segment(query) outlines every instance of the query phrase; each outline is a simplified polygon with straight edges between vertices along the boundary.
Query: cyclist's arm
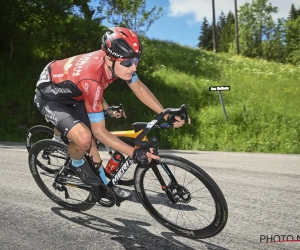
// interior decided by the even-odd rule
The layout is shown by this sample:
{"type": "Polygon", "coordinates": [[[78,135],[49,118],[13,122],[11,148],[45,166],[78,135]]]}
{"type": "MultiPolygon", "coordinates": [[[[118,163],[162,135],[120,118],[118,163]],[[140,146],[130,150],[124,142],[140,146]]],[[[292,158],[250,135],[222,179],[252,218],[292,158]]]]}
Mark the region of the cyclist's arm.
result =
{"type": "Polygon", "coordinates": [[[105,100],[106,99],[102,98],[102,106],[104,110],[106,110],[110,107],[109,106],[105,100]]]}
{"type": "Polygon", "coordinates": [[[85,107],[90,121],[92,132],[96,139],[100,141],[104,144],[129,156],[132,157],[133,155],[134,148],[123,142],[117,137],[108,132],[105,126],[105,120],[104,116],[102,103],[103,95],[103,87],[98,83],[94,81],[90,80],[88,81],[84,81],[85,87],[82,82],[82,84],[78,84],[78,86],[82,92],[84,97],[85,107]],[[87,86],[88,83],[88,88],[87,86]]]}
{"type": "MultiPolygon", "coordinates": [[[[133,92],[141,102],[142,102],[151,109],[158,114],[162,112],[164,109],[163,107],[157,99],[153,94],[140,80],[136,75],[136,77],[134,76],[132,82],[128,83],[128,85],[133,92]]],[[[163,118],[167,119],[168,114],[163,118]]]]}
{"type": "Polygon", "coordinates": [[[103,121],[95,122],[90,122],[91,126],[93,135],[100,141],[104,144],[127,155],[131,157],[133,156],[134,148],[130,146],[122,141],[117,137],[113,135],[108,131],[107,130],[105,126],[105,120],[101,120],[103,121]]]}

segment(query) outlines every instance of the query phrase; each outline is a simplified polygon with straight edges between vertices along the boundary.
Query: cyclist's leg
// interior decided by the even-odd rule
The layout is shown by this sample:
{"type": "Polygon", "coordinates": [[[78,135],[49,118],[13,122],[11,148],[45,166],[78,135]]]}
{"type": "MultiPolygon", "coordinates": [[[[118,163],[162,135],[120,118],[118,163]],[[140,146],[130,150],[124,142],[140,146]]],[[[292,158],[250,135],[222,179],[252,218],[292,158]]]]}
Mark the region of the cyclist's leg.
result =
{"type": "MultiPolygon", "coordinates": [[[[92,158],[94,163],[98,164],[98,165],[100,164],[102,160],[97,147],[95,138],[93,137],[92,136],[91,144],[90,148],[88,152],[89,154],[92,158]]],[[[94,166],[97,167],[98,169],[98,166],[94,166]]]]}
{"type": "Polygon", "coordinates": [[[84,102],[79,102],[71,101],[71,106],[69,101],[49,101],[45,100],[44,101],[40,94],[39,96],[37,105],[40,111],[48,121],[52,123],[58,130],[62,134],[68,137],[71,141],[68,147],[69,154],[72,160],[70,166],[73,171],[77,173],[83,182],[89,185],[95,186],[99,186],[102,182],[98,175],[97,176],[84,160],[83,157],[90,147],[92,138],[91,132],[89,127],[89,123],[85,125],[84,122],[88,121],[87,115],[84,106],[84,102]]]}
{"type": "Polygon", "coordinates": [[[61,134],[56,127],[54,127],[54,131],[53,138],[51,139],[61,142],[62,141],[61,136],[61,134]]]}
{"type": "MultiPolygon", "coordinates": [[[[87,151],[91,157],[93,157],[94,166],[99,169],[99,176],[104,184],[108,184],[104,171],[104,167],[101,163],[100,169],[98,165],[100,165],[101,159],[99,152],[96,146],[95,138],[92,136],[90,123],[86,112],[85,107],[83,102],[80,102],[75,104],[77,105],[76,109],[76,112],[72,113],[75,118],[75,119],[79,120],[87,127],[90,134],[91,135],[89,147],[85,152],[87,151]]],[[[130,198],[131,198],[132,194],[131,193],[120,188],[116,186],[114,186],[110,189],[112,189],[116,197],[120,200],[126,200],[130,198]]],[[[72,130],[68,132],[68,138],[72,140],[72,136],[71,138],[69,135],[74,132],[72,130]]],[[[83,133],[83,130],[82,132],[80,131],[79,133],[83,133]]],[[[71,105],[72,107],[75,105],[71,105]]]]}

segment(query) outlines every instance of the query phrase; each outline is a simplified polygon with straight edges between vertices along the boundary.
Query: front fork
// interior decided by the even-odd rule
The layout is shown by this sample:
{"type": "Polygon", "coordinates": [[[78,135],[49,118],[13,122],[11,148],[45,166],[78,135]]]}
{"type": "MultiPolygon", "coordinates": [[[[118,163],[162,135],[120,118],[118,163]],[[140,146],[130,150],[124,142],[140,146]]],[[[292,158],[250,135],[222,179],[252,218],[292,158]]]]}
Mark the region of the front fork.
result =
{"type": "MultiPolygon", "coordinates": [[[[153,171],[161,185],[162,190],[164,191],[172,203],[175,204],[176,202],[172,194],[166,185],[166,184],[159,170],[158,169],[157,165],[152,161],[150,164],[153,171]]],[[[177,182],[175,178],[169,168],[166,164],[161,164],[162,167],[170,178],[171,180],[171,184],[177,184],[177,182]]]]}

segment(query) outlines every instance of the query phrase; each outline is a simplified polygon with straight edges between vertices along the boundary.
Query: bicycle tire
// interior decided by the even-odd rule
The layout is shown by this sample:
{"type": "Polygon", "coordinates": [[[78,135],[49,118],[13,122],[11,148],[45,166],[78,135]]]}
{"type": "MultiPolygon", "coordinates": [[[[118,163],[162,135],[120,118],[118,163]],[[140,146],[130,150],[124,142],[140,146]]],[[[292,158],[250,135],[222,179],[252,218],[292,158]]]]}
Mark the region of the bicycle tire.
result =
{"type": "MultiPolygon", "coordinates": [[[[34,137],[34,135],[40,134],[42,133],[49,134],[49,140],[51,138],[52,138],[54,134],[54,130],[52,128],[42,125],[37,125],[32,127],[26,132],[26,134],[25,139],[27,151],[29,152],[33,144],[31,140],[32,137],[34,137]]],[[[68,138],[62,135],[61,137],[63,142],[67,145],[69,144],[69,142],[68,138]]],[[[44,139],[48,139],[48,138],[41,138],[44,139]]]]}
{"type": "MultiPolygon", "coordinates": [[[[37,134],[42,133],[49,134],[49,136],[53,136],[54,130],[49,127],[41,125],[38,125],[31,127],[26,133],[25,139],[27,151],[29,152],[33,145],[32,141],[32,136],[36,135],[37,134]]],[[[41,138],[44,139],[48,139],[46,138],[41,138]]]]}
{"type": "MultiPolygon", "coordinates": [[[[210,224],[204,228],[198,229],[188,229],[185,223],[185,227],[173,223],[170,219],[174,214],[170,213],[172,206],[176,206],[169,202],[164,203],[170,211],[169,210],[168,218],[162,215],[163,206],[160,207],[160,212],[155,208],[156,206],[155,202],[160,205],[160,203],[156,201],[161,197],[168,198],[163,191],[162,196],[153,192],[154,195],[147,195],[146,192],[151,192],[146,188],[144,186],[148,177],[144,178],[148,170],[150,174],[151,165],[140,165],[136,168],[134,178],[134,184],[136,192],[140,201],[152,217],[162,225],[172,231],[180,235],[190,238],[208,238],[216,235],[222,231],[227,223],[228,215],[228,207],[224,196],[221,190],[216,183],[203,169],[191,162],[183,158],[177,156],[165,154],[160,154],[160,161],[154,165],[167,164],[174,164],[174,173],[177,166],[179,170],[188,171],[188,174],[192,174],[206,187],[208,192],[212,197],[212,203],[215,203],[215,210],[211,209],[212,219],[208,220],[210,224]]],[[[193,210],[188,210],[189,206],[183,203],[179,205],[180,210],[175,210],[179,219],[179,211],[183,214],[186,212],[193,211],[194,214],[191,213],[191,217],[195,216],[199,219],[193,210]]],[[[206,204],[202,202],[201,205],[202,210],[200,216],[205,217],[201,214],[206,204]]],[[[191,199],[197,200],[195,196],[190,192],[191,199]]],[[[153,184],[153,180],[149,179],[149,183],[153,184]]],[[[153,178],[152,176],[157,177],[154,175],[149,175],[153,178]]],[[[191,209],[195,208],[190,205],[191,209]]],[[[203,199],[207,197],[199,197],[203,199]]],[[[200,208],[196,207],[197,211],[200,208]]],[[[201,191],[199,190],[196,195],[201,191]]],[[[182,220],[184,217],[182,214],[182,220]]],[[[193,221],[189,221],[193,224],[193,221]]]]}
{"type": "MultiPolygon", "coordinates": [[[[50,199],[57,204],[69,210],[76,211],[84,211],[92,208],[96,202],[90,192],[86,190],[82,190],[78,188],[78,191],[82,191],[88,196],[81,201],[76,199],[71,199],[69,203],[58,196],[59,192],[63,191],[57,191],[57,194],[49,189],[41,177],[41,174],[38,172],[43,168],[38,164],[42,164],[37,158],[41,152],[50,148],[59,151],[59,150],[68,156],[68,151],[67,146],[63,144],[49,139],[44,139],[46,140],[41,140],[34,144],[30,149],[28,158],[30,171],[35,181],[39,187],[44,193],[50,199]],[[71,202],[72,201],[79,201],[80,203],[75,204],[71,202]]],[[[76,190],[76,185],[68,185],[69,190],[73,188],[73,190],[76,190]]],[[[51,179],[50,182],[54,181],[55,174],[56,173],[52,172],[53,176],[50,176],[51,179]]],[[[46,176],[49,175],[49,170],[44,170],[47,172],[46,176]]],[[[77,194],[77,191],[73,193],[77,194]]],[[[58,169],[56,172],[60,171],[58,169]]],[[[71,190],[71,194],[73,191],[71,190]]]]}

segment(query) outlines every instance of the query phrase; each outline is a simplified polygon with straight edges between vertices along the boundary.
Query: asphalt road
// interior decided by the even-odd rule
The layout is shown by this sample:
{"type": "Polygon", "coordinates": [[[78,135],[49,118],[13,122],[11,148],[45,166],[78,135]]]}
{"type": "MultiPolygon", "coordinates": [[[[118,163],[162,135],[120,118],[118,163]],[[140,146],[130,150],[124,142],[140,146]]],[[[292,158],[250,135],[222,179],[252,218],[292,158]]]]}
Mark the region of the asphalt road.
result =
{"type": "Polygon", "coordinates": [[[151,249],[155,250],[162,249],[190,250],[195,249],[221,250],[230,249],[300,249],[300,155],[213,152],[191,151],[169,151],[169,152],[186,158],[202,167],[217,183],[225,195],[229,210],[229,218],[225,229],[217,236],[202,240],[194,240],[175,235],[156,222],[146,211],[138,201],[136,197],[131,201],[126,201],[119,207],[105,208],[97,206],[83,213],[70,212],[58,206],[42,193],[34,181],[28,168],[27,155],[24,145],[8,144],[0,144],[0,250],[55,249],[89,250],[96,249],[151,249]],[[274,240],[280,240],[276,235],[281,235],[281,240],[288,238],[296,240],[299,234],[299,242],[266,243],[265,237],[269,237],[268,242],[272,241],[270,237],[275,236],[274,240]]]}

